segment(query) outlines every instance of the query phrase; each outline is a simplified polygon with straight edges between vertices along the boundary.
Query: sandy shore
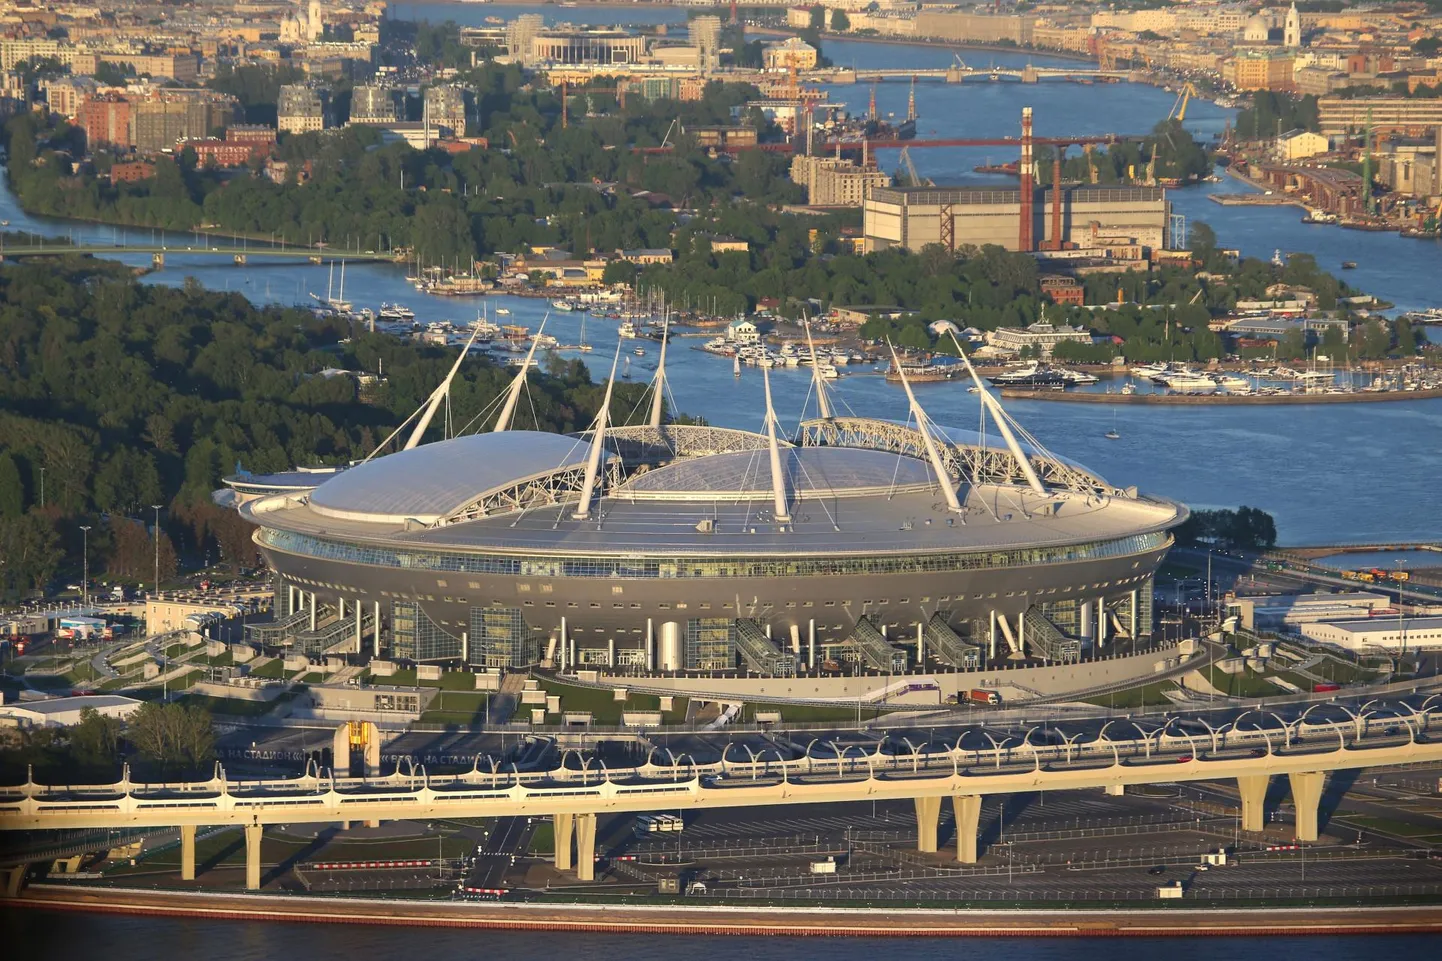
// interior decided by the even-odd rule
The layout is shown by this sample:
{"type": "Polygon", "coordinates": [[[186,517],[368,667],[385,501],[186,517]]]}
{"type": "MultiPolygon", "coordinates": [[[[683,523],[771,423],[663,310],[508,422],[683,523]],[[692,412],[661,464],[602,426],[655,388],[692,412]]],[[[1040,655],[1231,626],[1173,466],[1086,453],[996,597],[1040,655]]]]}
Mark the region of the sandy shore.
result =
{"type": "Polygon", "coordinates": [[[754,936],[997,937],[1305,935],[1431,933],[1442,931],[1442,907],[1274,909],[1173,908],[1152,910],[1096,910],[1014,911],[909,909],[888,907],[884,910],[810,907],[575,905],[389,900],[185,892],[36,884],[17,899],[0,900],[0,907],[238,920],[654,934],[724,934],[754,936]]]}

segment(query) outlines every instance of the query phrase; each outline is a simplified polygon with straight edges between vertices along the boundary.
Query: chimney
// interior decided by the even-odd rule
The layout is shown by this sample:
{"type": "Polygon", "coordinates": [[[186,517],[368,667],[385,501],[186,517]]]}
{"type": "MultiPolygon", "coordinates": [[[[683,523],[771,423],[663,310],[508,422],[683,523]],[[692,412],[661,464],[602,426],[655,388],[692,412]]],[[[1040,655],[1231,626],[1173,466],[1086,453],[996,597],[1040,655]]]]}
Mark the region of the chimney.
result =
{"type": "Polygon", "coordinates": [[[1062,221],[1062,162],[1065,146],[1057,143],[1053,167],[1053,195],[1051,236],[1050,249],[1058,251],[1063,250],[1062,221]]]}
{"type": "Polygon", "coordinates": [[[1019,251],[1030,252],[1034,250],[1034,172],[1032,130],[1032,108],[1027,106],[1022,109],[1022,126],[1021,153],[1019,166],[1020,182],[1020,210],[1019,251]]]}

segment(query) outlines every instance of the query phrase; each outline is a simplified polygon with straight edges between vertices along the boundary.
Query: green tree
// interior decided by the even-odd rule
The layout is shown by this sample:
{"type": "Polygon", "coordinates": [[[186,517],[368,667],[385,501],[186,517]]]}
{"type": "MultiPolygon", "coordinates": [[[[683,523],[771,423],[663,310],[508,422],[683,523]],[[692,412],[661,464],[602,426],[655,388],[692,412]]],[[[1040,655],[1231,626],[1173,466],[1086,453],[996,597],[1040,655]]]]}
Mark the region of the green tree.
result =
{"type": "Polygon", "coordinates": [[[68,730],[71,752],[78,762],[86,766],[97,766],[113,764],[117,757],[123,725],[119,719],[103,715],[90,706],[81,710],[80,721],[68,730]]]}
{"type": "Polygon", "coordinates": [[[215,739],[210,713],[202,708],[174,703],[162,705],[155,702],[146,702],[130,716],[126,729],[126,736],[142,756],[165,767],[195,770],[214,758],[215,739]]]}
{"type": "Polygon", "coordinates": [[[837,8],[831,11],[831,31],[838,33],[844,33],[849,31],[851,26],[847,12],[839,8],[837,8]]]}
{"type": "Polygon", "coordinates": [[[17,519],[24,512],[25,494],[20,472],[12,455],[8,452],[0,452],[0,516],[17,519]]]}
{"type": "Polygon", "coordinates": [[[810,12],[809,27],[812,32],[820,32],[826,30],[826,16],[827,12],[825,7],[819,4],[811,7],[810,12]]]}

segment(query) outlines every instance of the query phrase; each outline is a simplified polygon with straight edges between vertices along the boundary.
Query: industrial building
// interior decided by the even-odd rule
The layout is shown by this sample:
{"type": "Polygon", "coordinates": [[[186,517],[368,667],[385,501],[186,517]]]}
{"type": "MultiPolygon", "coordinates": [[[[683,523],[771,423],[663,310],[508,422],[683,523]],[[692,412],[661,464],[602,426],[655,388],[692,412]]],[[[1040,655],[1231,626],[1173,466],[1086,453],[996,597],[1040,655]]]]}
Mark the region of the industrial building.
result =
{"type": "Polygon", "coordinates": [[[214,131],[223,129],[240,118],[235,103],[231,98],[209,97],[178,97],[167,91],[161,98],[131,104],[132,145],[139,151],[152,153],[171,150],[179,140],[207,137],[214,131]]]}
{"type": "Polygon", "coordinates": [[[1293,630],[1305,623],[1337,618],[1350,619],[1365,616],[1371,611],[1389,608],[1392,600],[1385,594],[1366,592],[1345,592],[1340,593],[1274,595],[1229,598],[1226,603],[1227,614],[1238,618],[1240,626],[1248,630],[1259,631],[1293,630]]]}
{"type": "Polygon", "coordinates": [[[1370,124],[1374,133],[1398,133],[1410,136],[1430,136],[1442,122],[1442,99],[1389,96],[1345,98],[1328,96],[1317,100],[1320,133],[1330,138],[1336,138],[1361,134],[1370,124]]]}
{"type": "Polygon", "coordinates": [[[1150,187],[1072,185],[1060,189],[1032,187],[1029,217],[1022,217],[1024,190],[1016,188],[970,187],[873,187],[863,207],[865,247],[867,253],[899,246],[916,252],[929,244],[940,244],[952,250],[965,246],[997,245],[1015,251],[1053,248],[1059,233],[1061,247],[1104,253],[1107,248],[1140,247],[1144,250],[1166,248],[1170,209],[1164,188],[1150,187]],[[1040,243],[1023,244],[1023,237],[1039,239],[1040,243]]]}
{"type": "Polygon", "coordinates": [[[835,415],[817,373],[820,415],[782,436],[767,384],[767,427],[761,432],[663,422],[664,352],[645,423],[619,427],[601,413],[589,429],[566,435],[513,429],[511,420],[528,365],[517,374],[494,431],[419,444],[451,381],[433,393],[403,450],[334,472],[229,478],[226,495],[257,528],[254,539],[276,577],[277,620],[247,628],[253,642],[298,653],[350,653],[515,670],[546,663],[564,673],[597,669],[632,674],[781,677],[823,669],[891,674],[1021,658],[1066,664],[1119,638],[1151,637],[1152,575],[1174,540],[1169,531],[1188,516],[1182,505],[1119,486],[1030,442],[989,392],[981,396],[997,429],[983,433],[937,427],[914,398],[909,422],[835,415]]]}
{"type": "Polygon", "coordinates": [[[1421,617],[1379,616],[1365,619],[1327,621],[1301,624],[1300,633],[1314,641],[1336,645],[1350,651],[1365,652],[1369,650],[1395,653],[1442,648],[1442,616],[1421,617]]]}
{"type": "Polygon", "coordinates": [[[145,702],[116,694],[102,694],[20,701],[8,704],[0,704],[0,726],[32,728],[66,727],[79,723],[83,710],[92,709],[104,716],[125,720],[145,702]]]}

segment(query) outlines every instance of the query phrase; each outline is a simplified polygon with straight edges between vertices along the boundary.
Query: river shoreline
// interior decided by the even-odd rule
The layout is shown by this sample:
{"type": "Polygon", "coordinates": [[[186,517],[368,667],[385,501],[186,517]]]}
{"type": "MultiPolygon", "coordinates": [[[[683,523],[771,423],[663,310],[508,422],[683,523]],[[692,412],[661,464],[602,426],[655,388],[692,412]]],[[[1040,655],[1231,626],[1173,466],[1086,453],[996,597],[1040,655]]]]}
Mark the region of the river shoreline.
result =
{"type": "Polygon", "coordinates": [[[1104,404],[1174,405],[1195,406],[1220,405],[1296,405],[1388,402],[1442,398],[1442,388],[1416,390],[1364,391],[1330,394],[1190,394],[1081,392],[1003,388],[1001,394],[1002,398],[1104,404]]]}
{"type": "Polygon", "coordinates": [[[541,904],[497,902],[417,901],[163,891],[36,884],[23,897],[0,900],[2,908],[225,920],[632,934],[822,937],[1121,937],[1406,934],[1442,932],[1442,909],[1435,906],[1358,908],[1199,908],[1139,910],[955,910],[888,908],[883,915],[870,908],[695,906],[691,905],[541,904]]]}

